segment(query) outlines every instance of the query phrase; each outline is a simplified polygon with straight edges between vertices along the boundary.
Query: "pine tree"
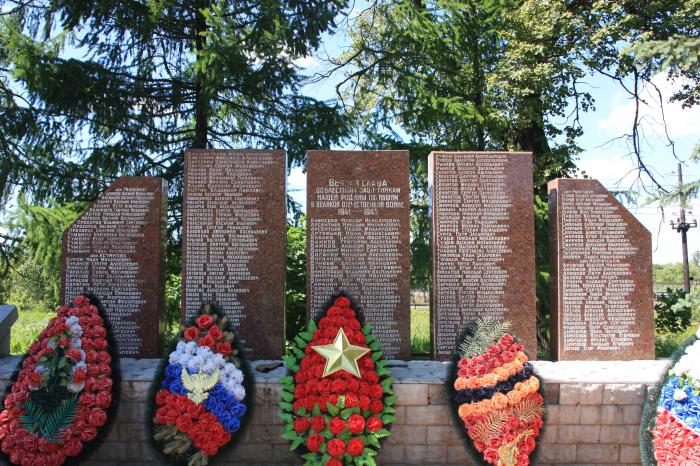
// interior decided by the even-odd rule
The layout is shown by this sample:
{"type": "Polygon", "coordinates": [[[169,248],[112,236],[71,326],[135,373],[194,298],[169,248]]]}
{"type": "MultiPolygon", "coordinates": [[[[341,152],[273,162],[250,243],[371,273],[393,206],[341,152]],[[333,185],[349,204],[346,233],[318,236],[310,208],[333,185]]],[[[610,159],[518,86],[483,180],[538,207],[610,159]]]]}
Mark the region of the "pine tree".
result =
{"type": "Polygon", "coordinates": [[[302,163],[306,148],[327,147],[346,134],[346,123],[337,106],[300,95],[299,87],[304,77],[293,60],[310,54],[319,44],[321,35],[334,27],[334,18],[345,5],[345,0],[287,0],[265,1],[184,0],[105,1],[49,0],[4,1],[0,28],[3,128],[15,129],[5,134],[9,143],[0,149],[11,156],[0,164],[0,195],[6,194],[13,183],[42,201],[52,197],[61,201],[93,199],[119,175],[163,175],[171,184],[174,199],[172,217],[175,227],[180,219],[178,197],[181,191],[183,150],[190,147],[279,147],[287,149],[291,165],[302,163]],[[44,184],[26,185],[33,169],[44,170],[44,184]],[[14,145],[22,143],[33,148],[26,156],[13,155],[14,145]]]}

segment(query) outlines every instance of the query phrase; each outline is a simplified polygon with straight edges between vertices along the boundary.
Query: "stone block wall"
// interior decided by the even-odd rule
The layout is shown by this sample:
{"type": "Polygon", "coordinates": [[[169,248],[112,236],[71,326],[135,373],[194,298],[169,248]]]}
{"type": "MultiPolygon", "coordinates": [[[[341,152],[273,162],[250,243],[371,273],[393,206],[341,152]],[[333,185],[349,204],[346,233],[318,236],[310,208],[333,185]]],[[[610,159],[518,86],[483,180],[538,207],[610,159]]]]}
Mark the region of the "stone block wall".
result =
{"type": "MultiPolygon", "coordinates": [[[[656,383],[665,369],[667,361],[648,361],[614,362],[578,361],[559,362],[537,361],[533,364],[545,382],[547,410],[546,429],[539,440],[540,447],[536,465],[569,464],[584,465],[603,464],[639,464],[639,425],[647,390],[656,383]]],[[[447,364],[433,361],[396,362],[392,368],[395,380],[394,389],[399,398],[397,405],[397,419],[378,459],[379,464],[472,465],[461,435],[455,427],[446,394],[447,364]]],[[[166,464],[150,446],[147,436],[147,415],[150,402],[148,398],[158,361],[150,359],[122,359],[121,399],[116,419],[107,438],[83,465],[166,464]]],[[[277,380],[286,372],[282,366],[268,373],[256,372],[256,403],[249,423],[238,444],[216,460],[218,464],[301,464],[296,455],[289,451],[289,443],[280,437],[283,430],[277,407],[281,386],[277,380]]],[[[18,362],[17,357],[0,358],[0,384],[5,386],[18,362]]]]}

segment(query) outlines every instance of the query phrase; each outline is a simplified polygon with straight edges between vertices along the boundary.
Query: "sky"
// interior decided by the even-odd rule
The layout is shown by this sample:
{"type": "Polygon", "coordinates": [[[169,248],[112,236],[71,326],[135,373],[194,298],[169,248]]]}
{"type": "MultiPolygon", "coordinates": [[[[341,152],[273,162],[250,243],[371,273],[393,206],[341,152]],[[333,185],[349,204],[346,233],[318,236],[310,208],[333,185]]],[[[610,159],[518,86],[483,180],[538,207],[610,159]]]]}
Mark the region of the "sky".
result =
{"type": "MultiPolygon", "coordinates": [[[[582,150],[576,165],[588,176],[598,180],[611,191],[633,191],[639,194],[636,205],[626,204],[630,211],[652,234],[653,263],[679,263],[682,259],[680,234],[671,228],[669,221],[678,217],[678,206],[670,205],[661,210],[657,203],[650,203],[637,178],[638,172],[627,142],[616,138],[631,131],[634,116],[635,104],[620,85],[601,75],[588,77],[585,82],[595,101],[595,109],[581,115],[583,134],[577,141],[582,150]]],[[[642,96],[647,103],[640,108],[640,121],[643,134],[642,151],[645,163],[659,183],[669,188],[677,184],[677,162],[683,162],[682,170],[685,182],[700,178],[700,164],[686,161],[696,143],[700,142],[700,106],[684,110],[679,103],[669,102],[668,98],[682,83],[669,81],[665,75],[659,74],[652,79],[664,98],[661,103],[654,89],[643,90],[642,96]],[[674,142],[673,149],[669,144],[668,139],[674,142]],[[663,124],[664,116],[667,124],[665,129],[663,124]]],[[[322,46],[315,55],[297,60],[296,64],[308,74],[320,73],[328,70],[324,57],[337,55],[349,41],[342,24],[336,33],[325,37],[322,46]]],[[[343,79],[343,70],[321,81],[305,86],[302,92],[318,99],[330,99],[335,97],[335,85],[343,79]]],[[[289,174],[288,189],[297,202],[305,206],[305,173],[298,167],[289,174]]],[[[700,249],[700,229],[691,229],[688,234],[689,255],[700,249]]],[[[690,206],[692,214],[686,215],[689,222],[696,217],[695,212],[700,213],[700,201],[695,200],[690,206]]],[[[351,17],[363,7],[365,3],[357,3],[351,17]]],[[[644,184],[650,186],[648,179],[641,178],[644,184]]]]}

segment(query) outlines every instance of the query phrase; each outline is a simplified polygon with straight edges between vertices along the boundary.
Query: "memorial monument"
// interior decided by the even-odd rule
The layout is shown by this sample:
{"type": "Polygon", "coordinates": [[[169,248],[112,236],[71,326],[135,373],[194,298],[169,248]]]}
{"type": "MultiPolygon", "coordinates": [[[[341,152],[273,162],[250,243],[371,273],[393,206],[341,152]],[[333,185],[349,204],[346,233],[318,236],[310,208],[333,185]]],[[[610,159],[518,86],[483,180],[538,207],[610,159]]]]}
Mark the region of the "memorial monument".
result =
{"type": "Polygon", "coordinates": [[[386,357],[405,359],[410,357],[410,262],[409,239],[409,151],[308,151],[307,168],[307,305],[310,318],[317,318],[333,295],[339,292],[346,292],[364,313],[366,321],[372,325],[373,334],[379,339],[386,357]]]}
{"type": "Polygon", "coordinates": [[[532,358],[536,357],[535,255],[532,170],[532,154],[528,152],[432,152],[429,156],[429,189],[431,200],[433,266],[433,286],[431,300],[431,328],[434,358],[440,360],[450,359],[454,353],[458,337],[465,326],[479,316],[512,321],[512,331],[522,342],[532,358]]]}
{"type": "Polygon", "coordinates": [[[549,183],[550,280],[552,315],[552,355],[559,360],[618,360],[655,359],[653,308],[651,234],[599,181],[588,179],[557,179],[549,183]]]}
{"type": "Polygon", "coordinates": [[[196,315],[203,301],[212,301],[218,304],[239,334],[243,345],[252,359],[277,359],[284,353],[284,343],[286,211],[286,156],[283,150],[188,150],[185,154],[185,172],[183,208],[182,311],[184,320],[196,315]]]}
{"type": "Polygon", "coordinates": [[[97,199],[89,209],[65,231],[62,237],[62,302],[69,303],[72,298],[83,293],[92,293],[101,303],[116,342],[118,354],[123,357],[158,357],[160,349],[160,323],[163,317],[165,268],[164,260],[167,190],[165,180],[154,177],[121,177],[97,199]]]}

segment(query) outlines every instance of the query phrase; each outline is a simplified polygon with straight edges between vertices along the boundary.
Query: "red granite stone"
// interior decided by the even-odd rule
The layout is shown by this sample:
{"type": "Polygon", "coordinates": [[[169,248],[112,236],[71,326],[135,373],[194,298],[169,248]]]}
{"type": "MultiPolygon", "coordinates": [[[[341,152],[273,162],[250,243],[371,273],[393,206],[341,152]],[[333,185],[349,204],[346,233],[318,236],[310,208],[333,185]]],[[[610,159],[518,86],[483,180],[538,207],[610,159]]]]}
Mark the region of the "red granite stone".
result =
{"type": "Polygon", "coordinates": [[[381,344],[387,358],[408,358],[410,354],[410,286],[409,217],[409,155],[407,151],[308,151],[307,168],[307,304],[310,318],[318,317],[333,294],[343,291],[352,298],[364,315],[381,344]]]}
{"type": "Polygon", "coordinates": [[[558,179],[549,182],[550,279],[552,318],[552,354],[558,360],[630,360],[655,358],[653,308],[651,234],[599,181],[588,179],[558,179]]]}
{"type": "Polygon", "coordinates": [[[167,188],[164,180],[156,177],[121,177],[97,199],[89,209],[65,231],[62,237],[62,299],[65,304],[81,293],[92,293],[100,300],[116,343],[119,355],[125,357],[158,357],[160,352],[164,303],[165,257],[165,237],[167,188]]]}
{"type": "Polygon", "coordinates": [[[257,359],[279,359],[284,353],[284,323],[286,267],[286,156],[283,150],[247,150],[188,150],[185,155],[185,179],[183,208],[182,311],[185,321],[196,314],[203,301],[212,301],[220,305],[239,335],[249,357],[257,359]]]}
{"type": "Polygon", "coordinates": [[[433,357],[439,360],[450,359],[455,352],[458,338],[465,326],[480,315],[512,322],[512,331],[523,343],[531,358],[536,358],[536,310],[532,154],[527,152],[433,152],[429,156],[429,186],[431,197],[433,267],[433,287],[431,299],[431,318],[433,357]]]}

